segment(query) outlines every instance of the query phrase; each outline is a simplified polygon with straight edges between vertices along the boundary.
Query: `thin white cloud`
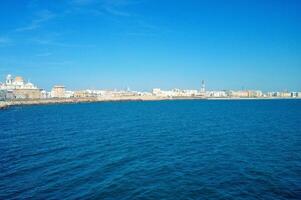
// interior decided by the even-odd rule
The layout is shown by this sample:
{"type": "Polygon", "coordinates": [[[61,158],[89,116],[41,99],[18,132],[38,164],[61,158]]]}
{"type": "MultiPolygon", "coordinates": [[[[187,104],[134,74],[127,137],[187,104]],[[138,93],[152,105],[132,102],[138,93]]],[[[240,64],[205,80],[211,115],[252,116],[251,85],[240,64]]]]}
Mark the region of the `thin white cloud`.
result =
{"type": "Polygon", "coordinates": [[[52,12],[48,10],[44,10],[37,13],[37,18],[33,20],[32,21],[29,25],[22,27],[16,29],[17,32],[28,31],[34,30],[40,27],[43,23],[48,21],[54,18],[56,15],[52,12]]]}
{"type": "Polygon", "coordinates": [[[32,42],[33,42],[40,45],[54,46],[61,47],[93,47],[96,45],[88,45],[72,44],[67,43],[51,40],[35,39],[33,39],[32,42]]]}

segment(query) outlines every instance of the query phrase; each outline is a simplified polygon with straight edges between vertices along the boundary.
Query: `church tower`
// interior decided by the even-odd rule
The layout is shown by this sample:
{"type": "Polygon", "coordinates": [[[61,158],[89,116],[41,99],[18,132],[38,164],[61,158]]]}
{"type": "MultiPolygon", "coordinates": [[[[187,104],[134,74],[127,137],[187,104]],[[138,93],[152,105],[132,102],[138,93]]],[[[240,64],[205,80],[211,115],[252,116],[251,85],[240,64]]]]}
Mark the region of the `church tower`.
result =
{"type": "Polygon", "coordinates": [[[203,80],[202,79],[201,88],[200,92],[203,94],[206,92],[205,87],[205,81],[203,80]]]}

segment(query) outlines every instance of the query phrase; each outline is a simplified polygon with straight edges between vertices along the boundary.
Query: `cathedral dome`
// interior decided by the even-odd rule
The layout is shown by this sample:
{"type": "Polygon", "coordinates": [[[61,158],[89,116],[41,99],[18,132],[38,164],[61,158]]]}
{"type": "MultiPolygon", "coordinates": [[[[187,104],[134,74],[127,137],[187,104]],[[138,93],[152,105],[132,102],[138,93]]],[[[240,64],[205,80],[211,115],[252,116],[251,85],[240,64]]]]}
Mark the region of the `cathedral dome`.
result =
{"type": "Polygon", "coordinates": [[[28,88],[34,88],[34,85],[31,83],[29,82],[24,85],[28,88]]]}
{"type": "Polygon", "coordinates": [[[16,78],[15,76],[15,82],[24,82],[23,78],[21,76],[17,76],[16,78]]]}

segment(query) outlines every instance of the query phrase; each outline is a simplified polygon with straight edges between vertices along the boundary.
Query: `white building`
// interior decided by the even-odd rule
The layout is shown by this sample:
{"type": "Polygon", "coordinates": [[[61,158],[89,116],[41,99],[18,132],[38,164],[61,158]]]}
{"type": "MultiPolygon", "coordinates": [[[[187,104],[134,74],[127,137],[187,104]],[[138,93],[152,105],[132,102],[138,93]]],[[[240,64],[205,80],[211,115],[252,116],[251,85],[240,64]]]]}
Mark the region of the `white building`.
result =
{"type": "Polygon", "coordinates": [[[74,91],[70,91],[68,90],[66,91],[65,92],[65,98],[70,98],[74,97],[74,91]]]}
{"type": "Polygon", "coordinates": [[[11,75],[7,75],[5,83],[1,84],[0,85],[0,89],[2,90],[6,90],[9,97],[6,98],[15,99],[37,99],[41,98],[41,90],[28,81],[27,83],[22,77],[18,76],[17,75],[14,79],[11,75]]]}
{"type": "Polygon", "coordinates": [[[163,97],[193,97],[199,95],[199,92],[196,90],[185,90],[174,88],[176,89],[170,90],[162,90],[159,88],[155,88],[152,90],[152,94],[156,96],[163,97]]]}
{"type": "Polygon", "coordinates": [[[29,82],[25,82],[23,78],[19,76],[17,76],[14,78],[9,74],[8,76],[7,74],[6,80],[4,84],[0,84],[0,89],[12,90],[19,89],[38,89],[38,88],[28,81],[29,82]]]}
{"type": "Polygon", "coordinates": [[[7,90],[2,90],[1,88],[0,93],[0,101],[3,100],[5,100],[7,97],[7,90]]]}
{"type": "Polygon", "coordinates": [[[219,98],[223,98],[227,97],[227,93],[224,91],[207,91],[206,93],[206,97],[219,98]]]}

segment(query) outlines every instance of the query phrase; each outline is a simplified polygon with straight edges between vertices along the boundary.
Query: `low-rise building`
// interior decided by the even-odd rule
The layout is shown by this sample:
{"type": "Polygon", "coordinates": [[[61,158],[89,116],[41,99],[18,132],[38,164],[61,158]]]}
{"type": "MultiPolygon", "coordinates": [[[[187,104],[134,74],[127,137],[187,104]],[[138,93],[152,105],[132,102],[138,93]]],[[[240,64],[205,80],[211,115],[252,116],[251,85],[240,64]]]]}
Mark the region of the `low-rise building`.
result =
{"type": "Polygon", "coordinates": [[[267,92],[266,95],[266,97],[270,97],[269,98],[277,96],[276,95],[276,93],[274,92],[267,92]]]}
{"type": "Polygon", "coordinates": [[[5,100],[6,100],[7,90],[0,89],[0,101],[5,100]]]}
{"type": "Polygon", "coordinates": [[[286,98],[292,97],[291,96],[291,92],[280,92],[279,97],[286,98]]]}
{"type": "Polygon", "coordinates": [[[293,98],[297,98],[298,96],[298,92],[291,92],[291,97],[293,98]]]}
{"type": "Polygon", "coordinates": [[[206,97],[219,98],[223,98],[227,97],[227,95],[226,91],[206,91],[206,97]]]}
{"type": "Polygon", "coordinates": [[[93,94],[86,90],[82,90],[78,91],[75,91],[74,93],[74,97],[77,98],[86,98],[94,96],[93,95],[93,94]]]}
{"type": "Polygon", "coordinates": [[[68,91],[70,90],[66,91],[65,92],[65,98],[73,98],[74,96],[74,91],[68,91]]]}
{"type": "Polygon", "coordinates": [[[65,98],[65,86],[59,85],[55,85],[52,89],[51,93],[51,97],[54,98],[65,98]]]}
{"type": "Polygon", "coordinates": [[[42,98],[41,90],[39,89],[17,89],[13,90],[14,95],[16,99],[38,99],[42,98]]]}
{"type": "MultiPolygon", "coordinates": [[[[262,91],[258,90],[242,90],[238,91],[230,91],[229,94],[230,97],[239,98],[258,98],[263,96],[263,95],[262,91]]],[[[270,95],[272,95],[271,93],[270,95]]]]}
{"type": "Polygon", "coordinates": [[[176,89],[168,90],[162,90],[158,88],[154,88],[152,91],[152,94],[156,96],[165,97],[192,97],[200,95],[198,94],[200,93],[196,90],[185,90],[174,88],[176,89]]]}
{"type": "Polygon", "coordinates": [[[259,90],[252,90],[248,91],[249,93],[249,97],[252,98],[259,98],[263,96],[263,92],[259,90]]]}
{"type": "Polygon", "coordinates": [[[237,98],[248,98],[249,96],[249,92],[244,90],[240,91],[230,91],[230,97],[237,98]]]}
{"type": "Polygon", "coordinates": [[[152,94],[156,96],[162,95],[161,94],[161,89],[159,88],[155,88],[152,90],[152,94]]]}

